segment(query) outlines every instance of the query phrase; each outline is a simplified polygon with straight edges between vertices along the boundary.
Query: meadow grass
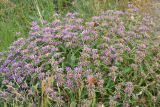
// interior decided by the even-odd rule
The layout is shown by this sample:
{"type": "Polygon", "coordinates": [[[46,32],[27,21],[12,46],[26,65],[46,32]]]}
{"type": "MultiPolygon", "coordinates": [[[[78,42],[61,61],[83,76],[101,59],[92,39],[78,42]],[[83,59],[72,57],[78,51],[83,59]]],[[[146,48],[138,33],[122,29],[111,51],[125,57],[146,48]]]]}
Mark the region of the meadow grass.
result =
{"type": "Polygon", "coordinates": [[[152,18],[146,14],[144,17],[143,12],[148,12],[150,1],[148,0],[97,0],[58,0],[57,4],[60,15],[53,17],[55,6],[52,0],[2,0],[0,6],[1,8],[0,15],[0,51],[9,50],[7,54],[3,53],[0,53],[0,76],[0,106],[4,107],[8,105],[13,107],[18,106],[25,105],[29,107],[33,106],[46,107],[53,105],[58,107],[63,106],[70,107],[74,107],[78,105],[82,107],[105,107],[113,107],[142,106],[155,107],[159,105],[160,99],[160,82],[159,84],[160,76],[160,67],[159,63],[160,55],[159,43],[158,40],[154,40],[155,37],[153,27],[152,18]],[[77,12],[65,15],[68,11],[77,12]],[[128,8],[128,2],[134,3],[128,8]],[[109,10],[102,13],[100,12],[107,10],[109,10]]]}
{"type": "Polygon", "coordinates": [[[43,17],[44,18],[48,20],[51,19],[52,15],[54,11],[53,10],[53,5],[52,0],[38,0],[37,2],[34,0],[2,0],[0,3],[0,9],[1,7],[0,16],[0,41],[1,39],[0,46],[0,51],[8,49],[7,48],[12,42],[18,38],[16,33],[18,32],[22,33],[18,36],[23,37],[27,37],[28,33],[27,32],[29,31],[30,23],[35,20],[39,20],[40,18],[38,13],[37,6],[38,6],[43,17]]]}
{"type": "Polygon", "coordinates": [[[6,104],[14,107],[22,105],[30,106],[45,107],[53,106],[60,107],[75,107],[79,105],[81,107],[94,107],[98,106],[103,107],[103,106],[110,107],[118,107],[130,105],[131,106],[155,106],[159,105],[159,72],[159,54],[159,43],[154,41],[152,37],[154,37],[153,33],[151,16],[146,15],[144,18],[137,10],[137,8],[132,5],[127,11],[127,12],[111,10],[104,12],[97,16],[93,16],[91,20],[88,22],[79,17],[77,13],[69,13],[65,16],[55,16],[52,22],[45,22],[43,27],[36,22],[33,22],[30,32],[30,36],[26,39],[20,38],[12,44],[8,54],[1,53],[1,71],[0,75],[2,80],[0,81],[1,87],[0,89],[1,101],[6,101],[6,103],[0,103],[4,106],[6,104]]]}
{"type": "MultiPolygon", "coordinates": [[[[29,28],[32,21],[37,20],[39,21],[43,19],[47,20],[51,20],[54,12],[55,6],[53,0],[0,0],[0,26],[0,51],[3,51],[7,49],[11,43],[19,37],[27,37],[28,35],[29,28]],[[18,36],[16,32],[20,32],[21,34],[18,33],[18,36]]],[[[87,19],[91,18],[92,16],[97,15],[102,11],[109,9],[119,9],[124,10],[127,6],[128,2],[132,0],[129,0],[81,0],[58,0],[57,3],[59,11],[61,14],[65,13],[69,11],[75,11],[81,14],[81,16],[87,19]]],[[[148,4],[150,0],[142,0],[144,1],[138,0],[134,0],[132,1],[140,7],[148,7],[145,5],[148,4]]],[[[143,8],[143,11],[147,9],[143,8]]]]}

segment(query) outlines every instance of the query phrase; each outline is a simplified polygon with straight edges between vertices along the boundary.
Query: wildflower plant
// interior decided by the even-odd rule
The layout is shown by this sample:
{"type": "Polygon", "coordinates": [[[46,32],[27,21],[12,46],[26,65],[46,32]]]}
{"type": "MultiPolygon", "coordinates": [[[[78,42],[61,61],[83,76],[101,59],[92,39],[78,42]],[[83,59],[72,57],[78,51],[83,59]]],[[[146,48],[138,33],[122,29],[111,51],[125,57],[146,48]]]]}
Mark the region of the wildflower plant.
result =
{"type": "Polygon", "coordinates": [[[124,12],[115,10],[110,10],[103,12],[98,16],[93,16],[90,22],[85,22],[85,19],[81,18],[78,13],[68,13],[65,17],[61,18],[62,17],[56,13],[53,17],[53,22],[43,21],[43,25],[39,25],[36,21],[32,23],[31,29],[29,33],[30,36],[26,39],[20,38],[11,45],[9,51],[0,55],[0,80],[0,93],[2,105],[19,106],[19,105],[36,106],[48,107],[49,106],[65,106],[94,107],[99,105],[112,107],[119,106],[143,106],[147,105],[150,106],[154,105],[155,106],[159,105],[159,95],[160,85],[159,81],[160,75],[159,67],[160,51],[158,48],[160,42],[155,42],[152,19],[147,13],[143,16],[139,14],[138,8],[130,4],[128,10],[124,12]]]}

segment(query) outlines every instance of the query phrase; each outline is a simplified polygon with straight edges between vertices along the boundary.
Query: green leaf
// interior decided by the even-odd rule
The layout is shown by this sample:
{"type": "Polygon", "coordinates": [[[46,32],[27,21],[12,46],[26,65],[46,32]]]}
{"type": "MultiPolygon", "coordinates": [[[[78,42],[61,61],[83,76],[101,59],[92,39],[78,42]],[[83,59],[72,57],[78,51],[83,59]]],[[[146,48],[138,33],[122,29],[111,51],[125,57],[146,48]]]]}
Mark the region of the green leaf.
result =
{"type": "Polygon", "coordinates": [[[124,73],[128,73],[133,69],[129,67],[125,67],[123,71],[124,73]]]}
{"type": "Polygon", "coordinates": [[[70,58],[71,66],[74,67],[76,60],[76,58],[74,54],[72,54],[70,58]]]}

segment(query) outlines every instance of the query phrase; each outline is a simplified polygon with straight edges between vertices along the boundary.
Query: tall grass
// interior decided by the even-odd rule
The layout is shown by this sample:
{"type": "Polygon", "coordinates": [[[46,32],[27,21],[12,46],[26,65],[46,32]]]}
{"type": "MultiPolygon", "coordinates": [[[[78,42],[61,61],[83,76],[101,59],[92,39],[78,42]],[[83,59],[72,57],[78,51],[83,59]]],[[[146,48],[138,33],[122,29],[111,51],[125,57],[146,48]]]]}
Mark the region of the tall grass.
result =
{"type": "Polygon", "coordinates": [[[146,11],[148,12],[151,2],[151,0],[75,0],[75,2],[73,2],[74,6],[73,4],[73,9],[78,12],[82,14],[85,17],[89,17],[87,16],[91,17],[91,16],[99,14],[100,12],[108,9],[116,9],[123,10],[123,11],[128,8],[128,3],[132,3],[137,7],[143,12],[147,12],[146,11]]]}
{"type": "Polygon", "coordinates": [[[75,0],[73,7],[74,7],[73,9],[78,12],[85,17],[90,17],[98,14],[102,11],[109,9],[116,9],[118,6],[118,2],[115,0],[77,0],[76,2],[75,0]]]}
{"type": "Polygon", "coordinates": [[[37,0],[37,2],[34,1],[36,0],[2,0],[0,3],[0,9],[1,7],[0,16],[0,41],[1,39],[0,46],[0,51],[5,50],[10,44],[12,42],[16,39],[18,35],[22,37],[26,37],[28,35],[27,33],[29,29],[30,25],[30,22],[34,20],[39,20],[39,14],[36,6],[38,5],[40,10],[43,17],[48,20],[52,18],[51,17],[53,13],[53,5],[52,0],[37,0]],[[21,34],[16,35],[16,32],[21,32],[21,34]]]}
{"type": "MultiPolygon", "coordinates": [[[[54,12],[55,6],[56,4],[53,4],[53,0],[0,0],[0,51],[6,50],[12,42],[18,38],[18,36],[25,37],[27,37],[30,25],[30,22],[34,20],[42,21],[43,19],[50,20],[52,19],[52,16],[54,12]],[[15,33],[17,32],[22,32],[20,33],[15,33]]],[[[68,11],[75,11],[81,14],[86,19],[90,18],[91,16],[98,15],[101,11],[109,9],[119,9],[124,10],[127,6],[128,2],[132,2],[142,9],[143,11],[148,9],[148,4],[150,4],[150,0],[57,0],[57,5],[59,10],[59,13],[65,13],[68,11]]]]}

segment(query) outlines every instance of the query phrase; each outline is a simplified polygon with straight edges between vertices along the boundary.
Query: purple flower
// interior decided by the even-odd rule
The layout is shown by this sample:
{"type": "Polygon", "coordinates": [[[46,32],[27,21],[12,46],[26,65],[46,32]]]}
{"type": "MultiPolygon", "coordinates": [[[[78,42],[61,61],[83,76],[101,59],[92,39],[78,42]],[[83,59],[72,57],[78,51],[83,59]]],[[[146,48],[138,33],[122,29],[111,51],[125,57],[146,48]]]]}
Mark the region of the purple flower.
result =
{"type": "Polygon", "coordinates": [[[46,22],[48,21],[44,20],[41,22],[45,25],[48,23],[46,22]]]}
{"type": "Polygon", "coordinates": [[[3,68],[2,71],[3,72],[9,72],[10,71],[9,68],[5,67],[7,68],[3,68]]]}
{"type": "Polygon", "coordinates": [[[66,67],[66,71],[69,72],[71,71],[71,68],[70,67],[66,67]]]}
{"type": "Polygon", "coordinates": [[[10,82],[7,80],[3,80],[2,83],[4,85],[8,84],[10,82]]]}
{"type": "Polygon", "coordinates": [[[8,95],[7,94],[6,92],[0,92],[0,96],[1,98],[5,98],[6,99],[8,95]]]}
{"type": "Polygon", "coordinates": [[[133,83],[131,82],[126,82],[126,86],[124,92],[130,96],[131,96],[132,93],[134,89],[133,83]]]}
{"type": "Polygon", "coordinates": [[[23,82],[23,79],[20,77],[17,78],[17,83],[19,84],[23,82]]]}
{"type": "Polygon", "coordinates": [[[45,73],[40,73],[38,76],[39,79],[42,80],[43,80],[43,79],[45,75],[45,73]]]}
{"type": "Polygon", "coordinates": [[[32,24],[32,26],[35,26],[39,23],[37,21],[33,21],[32,24]]]}
{"type": "Polygon", "coordinates": [[[20,86],[25,89],[29,87],[28,86],[27,83],[24,83],[20,86]]]}
{"type": "Polygon", "coordinates": [[[67,80],[66,83],[68,88],[73,88],[73,82],[71,80],[67,80]]]}

